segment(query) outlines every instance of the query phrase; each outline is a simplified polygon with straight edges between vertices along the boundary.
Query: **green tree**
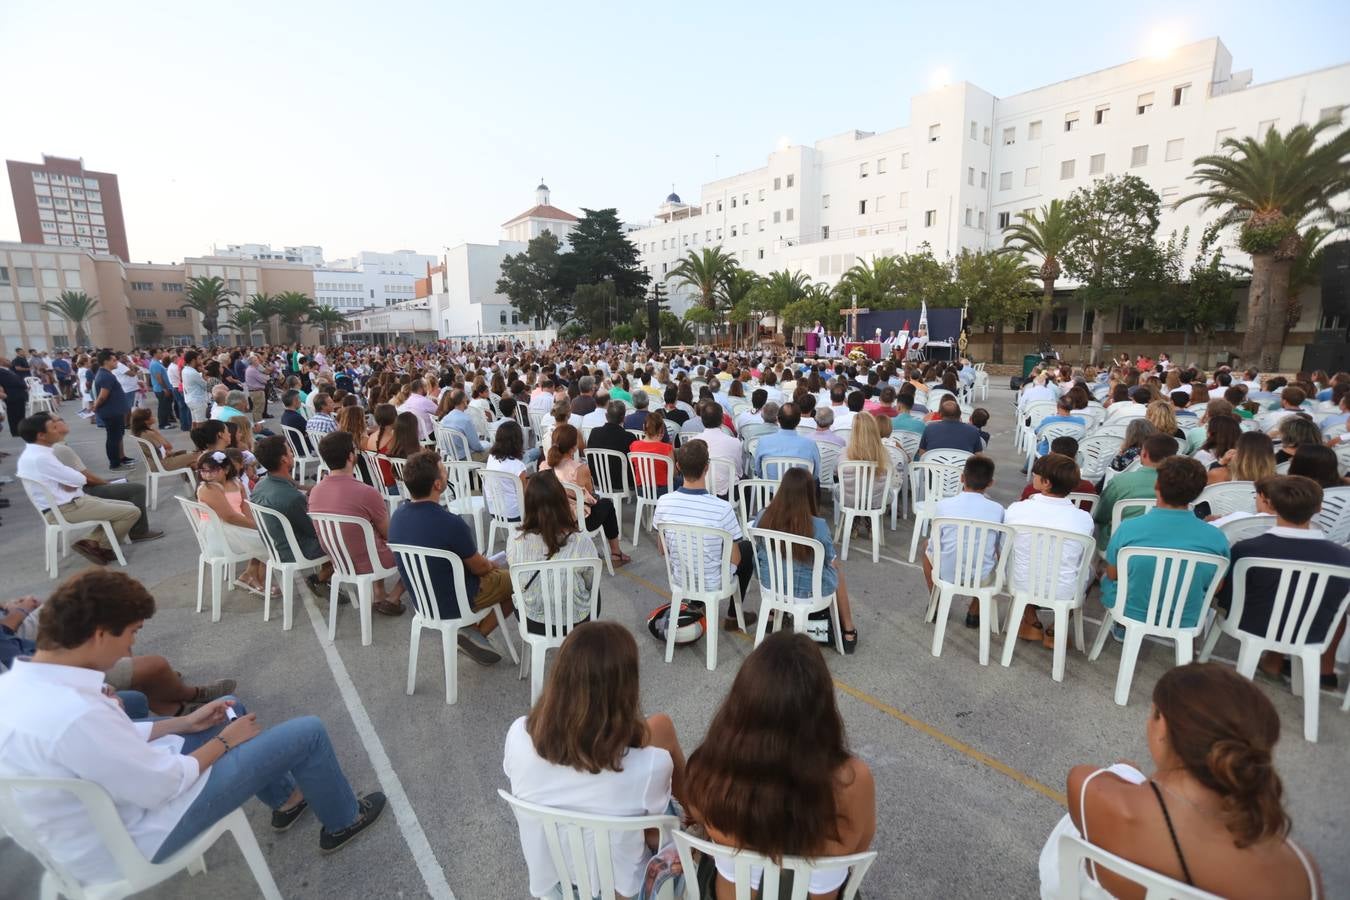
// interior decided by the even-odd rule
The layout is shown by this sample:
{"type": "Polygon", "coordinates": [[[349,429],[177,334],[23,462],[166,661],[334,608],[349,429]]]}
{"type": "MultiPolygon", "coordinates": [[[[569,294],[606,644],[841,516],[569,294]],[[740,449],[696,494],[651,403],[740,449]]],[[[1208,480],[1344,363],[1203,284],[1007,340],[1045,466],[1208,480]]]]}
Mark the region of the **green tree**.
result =
{"type": "Polygon", "coordinates": [[[288,342],[293,344],[300,341],[303,327],[317,308],[312,298],[300,291],[287,291],[276,295],[277,315],[281,323],[286,329],[288,342]]]}
{"type": "Polygon", "coordinates": [[[832,293],[826,286],[819,284],[811,284],[806,287],[802,297],[788,304],[782,311],[782,317],[786,328],[810,327],[818,320],[830,331],[839,329],[841,318],[838,311],[839,307],[832,293]]]}
{"type": "Polygon", "coordinates": [[[1174,233],[1160,249],[1158,256],[1157,286],[1145,308],[1148,322],[1156,330],[1183,331],[1183,358],[1193,335],[1207,348],[1217,329],[1234,321],[1237,308],[1235,293],[1237,284],[1234,269],[1222,262],[1222,250],[1217,245],[1222,225],[1215,222],[1204,230],[1194,259],[1188,267],[1184,264],[1189,237],[1189,228],[1178,235],[1174,233]]]}
{"type": "Polygon", "coordinates": [[[1298,124],[1283,133],[1272,127],[1264,136],[1224,139],[1219,153],[1197,157],[1190,179],[1203,187],[1178,201],[1177,205],[1201,200],[1203,210],[1219,210],[1221,224],[1239,226],[1239,247],[1252,257],[1252,277],[1248,298],[1248,316],[1241,350],[1243,361],[1267,371],[1277,368],[1288,329],[1291,273],[1304,241],[1300,229],[1335,221],[1334,202],[1350,190],[1350,130],[1344,130],[1318,145],[1323,133],[1342,124],[1338,121],[1325,120],[1312,125],[1298,124]]]}
{"type": "Polygon", "coordinates": [[[347,327],[348,321],[344,314],[331,306],[325,305],[315,307],[308,315],[308,324],[320,328],[324,345],[331,345],[334,332],[343,330],[347,327]]]}
{"type": "Polygon", "coordinates": [[[952,293],[952,269],[948,262],[936,260],[928,243],[924,241],[915,251],[895,257],[895,295],[890,308],[916,308],[924,301],[935,307],[947,307],[961,304],[954,299],[952,293]]]}
{"type": "Polygon", "coordinates": [[[851,305],[855,302],[860,307],[875,309],[895,308],[898,304],[900,296],[898,287],[899,267],[895,256],[879,256],[870,261],[862,260],[843,273],[835,288],[835,296],[841,305],[851,305]]]}
{"type": "Polygon", "coordinates": [[[570,249],[563,257],[558,278],[561,292],[566,297],[579,285],[597,284],[607,279],[612,281],[617,296],[630,303],[643,298],[651,277],[641,266],[637,248],[627,236],[615,209],[592,210],[583,208],[583,216],[568,237],[570,249]]]}
{"type": "Polygon", "coordinates": [[[1041,341],[1049,341],[1053,314],[1054,285],[1062,273],[1060,259],[1074,234],[1075,227],[1074,220],[1068,215],[1063,201],[1056,199],[1036,212],[1019,214],[1019,221],[1010,228],[1005,237],[1005,247],[1020,254],[1041,259],[1038,275],[1043,287],[1039,321],[1038,336],[1041,341]]]}
{"type": "Polygon", "coordinates": [[[278,331],[279,325],[274,320],[280,311],[279,306],[274,296],[263,292],[252,294],[243,307],[251,311],[258,317],[257,321],[266,327],[268,341],[274,345],[280,342],[278,331]]]}
{"type": "Polygon", "coordinates": [[[993,336],[991,357],[994,363],[1002,363],[1004,355],[1004,333],[1007,326],[1023,320],[1037,305],[1032,280],[1035,272],[1019,255],[996,251],[978,251],[964,250],[952,263],[952,293],[969,301],[969,315],[974,324],[992,328],[993,336]]]}
{"type": "MultiPolygon", "coordinates": [[[[740,328],[753,321],[756,335],[759,320],[763,312],[762,307],[758,306],[755,300],[761,280],[759,276],[751,271],[737,267],[729,272],[721,288],[719,296],[719,305],[725,310],[728,322],[734,321],[740,328]]],[[[747,336],[743,332],[742,341],[747,336]]]]}
{"type": "Polygon", "coordinates": [[[688,328],[674,313],[668,310],[662,310],[659,315],[661,341],[663,345],[682,345],[692,342],[693,337],[688,328]]]}
{"type": "Polygon", "coordinates": [[[1149,274],[1155,272],[1158,248],[1154,240],[1159,223],[1160,199],[1148,184],[1136,176],[1109,176],[1096,179],[1088,186],[1075,190],[1065,203],[1065,213],[1077,225],[1063,255],[1064,269],[1081,284],[1076,293],[1085,306],[1094,311],[1090,361],[1100,362],[1107,318],[1133,290],[1150,285],[1149,274]]]}
{"type": "Polygon", "coordinates": [[[55,300],[42,303],[40,308],[62,318],[74,325],[76,333],[76,346],[88,348],[89,344],[85,326],[93,318],[101,314],[97,299],[82,291],[65,290],[61,292],[55,300]]]}
{"type": "Polygon", "coordinates": [[[714,314],[697,320],[691,320],[686,313],[686,321],[698,321],[710,325],[720,319],[716,314],[730,272],[740,268],[735,256],[725,253],[719,245],[715,247],[705,247],[698,251],[691,250],[666,274],[666,280],[674,282],[676,286],[686,286],[694,289],[699,295],[698,306],[714,314]]]}
{"type": "Polygon", "coordinates": [[[563,264],[560,240],[548,230],[530,240],[526,249],[518,254],[504,256],[501,265],[501,277],[497,280],[496,290],[510,299],[512,305],[524,320],[533,322],[537,329],[566,321],[572,310],[569,294],[564,292],[560,276],[563,264]]]}
{"type": "Polygon", "coordinates": [[[233,313],[228,320],[228,326],[242,336],[242,343],[248,346],[252,346],[252,337],[254,330],[260,327],[266,327],[268,323],[265,318],[248,304],[233,313]]]}
{"type": "Polygon", "coordinates": [[[135,337],[138,344],[142,346],[153,346],[158,344],[162,338],[165,328],[163,324],[154,320],[138,320],[135,325],[135,337]]]}
{"type": "Polygon", "coordinates": [[[208,346],[214,346],[220,323],[220,315],[222,311],[235,305],[232,300],[238,293],[228,288],[223,279],[216,276],[199,276],[188,279],[180,308],[194,310],[200,315],[208,346]]]}
{"type": "Polygon", "coordinates": [[[573,295],[574,318],[583,325],[587,333],[595,337],[609,335],[616,324],[630,321],[639,304],[635,300],[620,297],[612,280],[606,280],[596,284],[584,284],[577,287],[573,295]]]}

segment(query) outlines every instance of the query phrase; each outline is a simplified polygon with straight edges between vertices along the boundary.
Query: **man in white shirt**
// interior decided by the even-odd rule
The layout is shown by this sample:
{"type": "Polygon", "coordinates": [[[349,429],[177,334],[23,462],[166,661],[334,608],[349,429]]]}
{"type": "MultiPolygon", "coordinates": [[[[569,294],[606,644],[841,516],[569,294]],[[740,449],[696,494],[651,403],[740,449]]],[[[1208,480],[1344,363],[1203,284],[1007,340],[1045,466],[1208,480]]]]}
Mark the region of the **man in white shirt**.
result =
{"type": "Polygon", "coordinates": [[[703,425],[704,430],[693,437],[705,442],[710,459],[722,459],[732,464],[737,481],[744,475],[744,452],[741,442],[736,438],[722,431],[722,408],[714,401],[702,401],[697,407],[699,419],[703,425]]]}
{"type": "MultiPolygon", "coordinates": [[[[744,598],[754,571],[753,549],[742,533],[739,521],[731,503],[709,494],[706,481],[710,459],[708,446],[702,439],[696,438],[685,443],[675,454],[676,464],[683,479],[682,486],[658,499],[653,516],[653,527],[658,530],[658,548],[664,556],[666,552],[659,535],[662,525],[691,525],[720,529],[729,533],[733,540],[730,561],[739,583],[739,596],[746,627],[757,622],[756,614],[743,610],[744,598]]],[[[705,567],[705,586],[714,589],[721,586],[718,568],[721,559],[718,541],[708,539],[702,556],[705,567]]],[[[737,631],[740,627],[730,603],[722,626],[725,631],[737,631]]]]}
{"type": "Polygon", "coordinates": [[[768,399],[767,391],[763,388],[759,388],[752,391],[749,406],[743,409],[734,419],[734,425],[738,433],[748,424],[764,422],[760,413],[768,399]]]}
{"type": "Polygon", "coordinates": [[[831,428],[836,431],[852,428],[853,419],[856,414],[848,407],[846,400],[848,391],[845,382],[841,379],[836,379],[830,389],[830,408],[833,413],[833,423],[831,428]]]}
{"type": "MultiPolygon", "coordinates": [[[[105,520],[110,521],[117,540],[122,542],[141,518],[141,512],[134,503],[88,496],[84,490],[88,480],[81,472],[60,461],[52,448],[64,438],[69,429],[60,417],[49,413],[38,413],[21,421],[19,427],[20,436],[27,444],[17,463],[17,476],[39,484],[46,493],[36,498],[47,521],[54,522],[54,517],[48,510],[48,504],[53,503],[68,523],[75,523],[105,520]]],[[[70,547],[97,565],[106,565],[117,558],[103,528],[95,528],[90,537],[74,542],[70,547]]]]}
{"type": "MultiPolygon", "coordinates": [[[[1114,422],[1126,418],[1135,418],[1145,415],[1147,411],[1147,405],[1132,399],[1125,401],[1114,401],[1108,407],[1104,422],[1114,422]]],[[[1135,397],[1137,391],[1139,396],[1147,396],[1147,390],[1141,386],[1131,390],[1130,397],[1135,397]]]]}
{"type": "Polygon", "coordinates": [[[418,421],[419,431],[419,439],[425,440],[429,435],[433,434],[436,424],[435,420],[436,404],[427,397],[424,379],[416,378],[410,386],[410,394],[403,404],[398,408],[398,412],[412,412],[418,421]]]}
{"type": "MultiPolygon", "coordinates": [[[[1004,523],[1008,525],[1026,525],[1056,529],[1093,538],[1095,527],[1091,513],[1076,507],[1067,497],[1078,486],[1081,476],[1077,463],[1070,457],[1052,453],[1038,459],[1033,468],[1033,486],[1038,492],[1025,500],[1011,504],[1005,512],[1004,523]]],[[[1081,544],[1065,541],[1059,563],[1059,577],[1055,599],[1071,600],[1079,589],[1078,576],[1084,550],[1081,544]]],[[[1015,589],[1027,585],[1030,578],[1029,567],[1032,539],[1030,535],[1019,535],[1013,543],[1009,589],[1015,589]]],[[[1038,617],[1037,608],[1028,606],[1019,627],[1019,639],[1041,641],[1047,648],[1054,649],[1053,631],[1044,628],[1038,617]]]]}
{"type": "Polygon", "coordinates": [[[581,416],[579,428],[586,429],[598,427],[606,423],[607,409],[611,396],[606,392],[601,392],[596,395],[596,409],[581,416]]]}
{"type": "MultiPolygon", "coordinates": [[[[1004,508],[986,496],[986,491],[993,485],[995,465],[991,458],[982,454],[974,454],[966,460],[961,477],[962,493],[939,501],[935,509],[934,518],[954,518],[999,523],[1004,521],[1004,508]]],[[[923,559],[923,572],[929,591],[933,586],[933,541],[939,541],[942,577],[950,579],[955,574],[957,530],[950,526],[940,529],[935,529],[928,540],[923,559]]],[[[987,580],[993,572],[998,556],[997,542],[991,541],[987,548],[982,575],[987,580]]],[[[979,628],[978,601],[972,598],[965,620],[966,628],[979,628]]]]}
{"type": "MultiPolygon", "coordinates": [[[[133,843],[147,859],[160,863],[255,794],[272,808],[272,826],[280,831],[291,826],[310,805],[321,822],[320,847],[325,853],[338,849],[379,818],[386,799],[377,792],[358,800],[342,773],[324,727],[314,716],[288,721],[266,731],[232,697],[211,701],[189,715],[134,723],[104,691],[104,673],[129,654],[141,627],[154,613],[155,600],[141,584],[120,571],[87,570],[63,583],[44,605],[33,658],[19,660],[0,681],[0,776],[22,778],[77,778],[106,790],[133,843]],[[239,715],[230,722],[226,711],[232,706],[239,715]]],[[[38,791],[15,798],[47,853],[85,884],[113,881],[122,874],[91,824],[85,805],[64,791],[38,791]]]]}

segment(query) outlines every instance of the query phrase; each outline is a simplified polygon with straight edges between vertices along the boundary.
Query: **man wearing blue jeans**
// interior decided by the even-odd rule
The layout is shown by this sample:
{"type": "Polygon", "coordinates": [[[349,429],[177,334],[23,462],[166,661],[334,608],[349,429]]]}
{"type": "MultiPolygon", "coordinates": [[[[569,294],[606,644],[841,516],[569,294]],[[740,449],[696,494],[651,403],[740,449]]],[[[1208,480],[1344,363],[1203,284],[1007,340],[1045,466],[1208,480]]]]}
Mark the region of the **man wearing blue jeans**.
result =
{"type": "Polygon", "coordinates": [[[107,349],[99,351],[96,360],[98,368],[93,381],[94,400],[92,410],[105,430],[105,447],[110,469],[134,465],[134,461],[123,454],[122,444],[127,417],[131,408],[130,401],[113,371],[118,362],[116,354],[107,349]]]}
{"type": "MultiPolygon", "coordinates": [[[[377,820],[385,805],[385,797],[376,791],[358,799],[341,771],[323,725],[315,717],[303,717],[263,730],[250,712],[229,720],[228,708],[242,709],[229,697],[213,701],[186,716],[133,723],[103,691],[104,673],[131,651],[137,633],[154,612],[155,600],[141,584],[120,571],[91,569],[65,581],[45,603],[33,658],[16,660],[13,669],[0,680],[0,777],[76,778],[99,785],[111,797],[132,841],[146,857],[160,862],[254,795],[270,806],[274,830],[287,830],[312,806],[322,824],[318,842],[323,853],[337,850],[377,820]]],[[[64,792],[45,791],[17,801],[54,860],[86,884],[118,878],[116,863],[99,842],[90,839],[80,803],[64,792]]]]}

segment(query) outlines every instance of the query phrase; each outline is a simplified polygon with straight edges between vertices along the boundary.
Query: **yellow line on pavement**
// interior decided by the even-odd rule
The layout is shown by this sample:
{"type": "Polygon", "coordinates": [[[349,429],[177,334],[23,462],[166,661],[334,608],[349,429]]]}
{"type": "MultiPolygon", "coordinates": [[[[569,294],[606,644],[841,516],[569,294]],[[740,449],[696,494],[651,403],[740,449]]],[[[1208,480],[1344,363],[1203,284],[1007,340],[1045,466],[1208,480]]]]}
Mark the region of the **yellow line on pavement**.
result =
{"type": "MultiPolygon", "coordinates": [[[[835,677],[834,682],[839,690],[908,726],[944,744],[954,750],[1039,793],[1061,806],[1067,805],[1065,795],[1042,783],[1028,774],[1014,768],[929,724],[906,713],[865,691],[854,687],[835,677]]],[[[617,573],[669,600],[670,596],[668,591],[652,582],[625,569],[618,569],[617,573]]],[[[754,640],[750,635],[735,632],[736,636],[746,640],[754,640]]]]}

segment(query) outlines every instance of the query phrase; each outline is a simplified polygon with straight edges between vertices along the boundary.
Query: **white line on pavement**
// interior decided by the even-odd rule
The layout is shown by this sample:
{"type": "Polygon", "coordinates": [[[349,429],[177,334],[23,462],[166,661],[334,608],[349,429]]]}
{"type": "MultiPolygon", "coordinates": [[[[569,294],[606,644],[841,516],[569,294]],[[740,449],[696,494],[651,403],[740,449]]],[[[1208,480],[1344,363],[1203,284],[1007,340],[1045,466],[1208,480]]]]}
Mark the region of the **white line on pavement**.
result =
{"type": "Polygon", "coordinates": [[[407,796],[336,647],[327,641],[327,625],[308,592],[297,587],[297,592],[304,596],[305,607],[315,635],[323,649],[328,666],[397,821],[430,895],[434,900],[454,900],[454,895],[407,796]]]}

